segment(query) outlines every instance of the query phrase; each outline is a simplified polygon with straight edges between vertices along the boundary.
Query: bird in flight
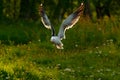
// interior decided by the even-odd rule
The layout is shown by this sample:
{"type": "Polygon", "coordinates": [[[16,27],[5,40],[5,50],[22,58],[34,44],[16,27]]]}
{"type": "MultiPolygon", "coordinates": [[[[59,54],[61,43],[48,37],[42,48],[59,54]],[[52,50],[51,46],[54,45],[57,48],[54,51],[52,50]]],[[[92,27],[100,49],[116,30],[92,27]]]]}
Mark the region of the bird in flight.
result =
{"type": "Polygon", "coordinates": [[[41,20],[43,24],[46,28],[51,30],[51,34],[52,34],[50,41],[55,44],[58,49],[65,49],[63,47],[63,43],[60,41],[63,39],[65,39],[65,31],[70,28],[71,28],[77,23],[79,19],[81,14],[83,13],[84,5],[82,2],[81,5],[77,8],[79,9],[77,9],[64,20],[61,25],[59,29],[58,35],[55,34],[55,30],[53,26],[52,26],[50,21],[43,7],[43,4],[40,4],[39,9],[39,13],[41,17],[41,20]]]}

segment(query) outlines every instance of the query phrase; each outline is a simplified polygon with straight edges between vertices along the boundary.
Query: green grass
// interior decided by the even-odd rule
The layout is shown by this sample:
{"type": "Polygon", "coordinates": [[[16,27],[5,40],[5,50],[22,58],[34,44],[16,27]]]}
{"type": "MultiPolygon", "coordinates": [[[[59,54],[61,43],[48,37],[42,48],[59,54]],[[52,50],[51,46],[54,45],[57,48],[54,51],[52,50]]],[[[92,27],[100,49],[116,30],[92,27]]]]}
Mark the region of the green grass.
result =
{"type": "Polygon", "coordinates": [[[113,43],[109,44],[111,45],[106,45],[90,49],[83,51],[79,50],[75,51],[74,50],[68,51],[53,49],[54,50],[42,49],[38,44],[34,43],[30,43],[26,45],[10,46],[2,46],[0,50],[1,55],[0,56],[0,79],[3,80],[7,78],[10,80],[15,80],[19,79],[26,80],[50,80],[48,79],[57,80],[99,80],[99,79],[106,80],[118,80],[120,79],[119,74],[120,76],[120,68],[119,70],[120,65],[119,60],[120,62],[120,57],[119,50],[117,50],[116,46],[115,48],[113,43]]]}
{"type": "MultiPolygon", "coordinates": [[[[12,24],[1,24],[0,27],[0,58],[0,80],[120,80],[120,62],[119,64],[120,58],[120,30],[119,32],[120,25],[118,21],[113,19],[111,20],[103,21],[99,23],[86,22],[81,20],[81,22],[77,24],[74,28],[67,31],[66,34],[66,40],[63,40],[65,50],[59,50],[49,41],[50,37],[50,31],[45,29],[39,22],[36,23],[32,22],[28,23],[20,22],[12,24]]],[[[58,27],[55,28],[58,29],[58,27]]]]}

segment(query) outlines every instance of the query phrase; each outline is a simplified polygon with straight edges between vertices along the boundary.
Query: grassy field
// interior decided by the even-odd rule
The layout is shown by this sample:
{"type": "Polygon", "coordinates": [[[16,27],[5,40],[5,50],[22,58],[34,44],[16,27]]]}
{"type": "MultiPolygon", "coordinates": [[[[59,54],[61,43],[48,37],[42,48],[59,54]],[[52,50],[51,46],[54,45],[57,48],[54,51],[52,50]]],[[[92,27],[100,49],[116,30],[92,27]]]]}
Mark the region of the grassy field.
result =
{"type": "MultiPolygon", "coordinates": [[[[67,31],[66,34],[66,40],[63,40],[65,50],[59,50],[49,41],[50,39],[50,31],[45,28],[38,22],[29,22],[27,23],[23,21],[15,23],[6,23],[8,24],[1,23],[0,28],[0,76],[0,80],[120,80],[120,34],[120,24],[118,20],[113,18],[111,20],[105,19],[102,21],[98,23],[93,23],[89,21],[86,21],[80,20],[74,28],[67,31]]],[[[55,28],[58,29],[58,27],[55,28]]]]}

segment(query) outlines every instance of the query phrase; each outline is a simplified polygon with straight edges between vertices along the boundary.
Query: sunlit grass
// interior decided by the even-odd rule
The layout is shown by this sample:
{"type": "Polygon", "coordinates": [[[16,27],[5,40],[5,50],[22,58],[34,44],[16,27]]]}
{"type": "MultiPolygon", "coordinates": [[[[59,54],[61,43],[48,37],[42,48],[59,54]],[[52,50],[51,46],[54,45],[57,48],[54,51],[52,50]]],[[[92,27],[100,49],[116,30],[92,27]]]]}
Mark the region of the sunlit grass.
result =
{"type": "Polygon", "coordinates": [[[37,80],[39,79],[46,80],[53,79],[51,80],[68,79],[72,80],[75,79],[87,79],[85,80],[94,79],[99,79],[119,80],[120,71],[119,68],[119,63],[120,57],[119,50],[115,47],[113,43],[108,44],[107,42],[106,45],[98,46],[94,48],[85,50],[85,51],[67,51],[63,51],[55,50],[57,49],[51,50],[42,49],[37,45],[39,44],[32,43],[27,44],[29,45],[9,46],[5,46],[6,49],[9,50],[6,54],[6,52],[4,49],[3,53],[0,57],[0,70],[2,70],[6,72],[6,73],[1,72],[1,78],[0,76],[0,78],[4,80],[3,74],[5,77],[6,78],[15,79],[22,79],[26,80],[26,79],[31,80],[33,79],[37,80]],[[31,49],[30,47],[31,45],[31,49]]]}

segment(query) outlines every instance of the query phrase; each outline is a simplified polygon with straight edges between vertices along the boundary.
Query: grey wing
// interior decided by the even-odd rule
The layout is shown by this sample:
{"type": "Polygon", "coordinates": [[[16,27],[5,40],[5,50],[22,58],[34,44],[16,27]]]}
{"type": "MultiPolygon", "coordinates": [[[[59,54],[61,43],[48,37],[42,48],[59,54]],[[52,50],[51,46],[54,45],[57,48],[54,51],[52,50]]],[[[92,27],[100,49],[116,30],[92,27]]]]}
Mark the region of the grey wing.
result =
{"type": "Polygon", "coordinates": [[[43,8],[42,3],[39,8],[39,12],[41,16],[41,20],[43,24],[46,28],[51,29],[51,35],[54,36],[55,34],[55,30],[53,26],[51,24],[43,8]]]}
{"type": "Polygon", "coordinates": [[[48,17],[45,12],[43,8],[43,7],[42,3],[39,8],[39,12],[41,17],[41,20],[43,24],[46,28],[51,29],[51,24],[48,18],[48,17]]]}
{"type": "Polygon", "coordinates": [[[62,23],[59,30],[58,35],[59,38],[62,39],[64,38],[65,40],[65,31],[68,29],[73,27],[78,21],[80,17],[80,15],[83,11],[84,5],[83,7],[83,3],[81,3],[81,6],[74,12],[65,19],[62,23]]]}

